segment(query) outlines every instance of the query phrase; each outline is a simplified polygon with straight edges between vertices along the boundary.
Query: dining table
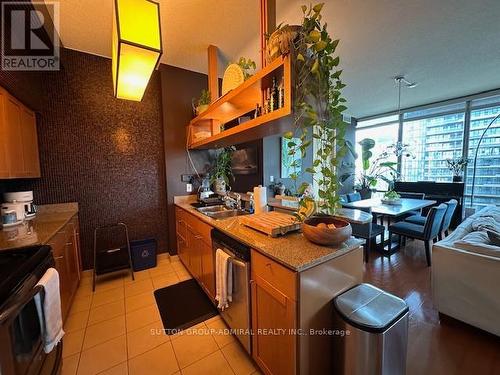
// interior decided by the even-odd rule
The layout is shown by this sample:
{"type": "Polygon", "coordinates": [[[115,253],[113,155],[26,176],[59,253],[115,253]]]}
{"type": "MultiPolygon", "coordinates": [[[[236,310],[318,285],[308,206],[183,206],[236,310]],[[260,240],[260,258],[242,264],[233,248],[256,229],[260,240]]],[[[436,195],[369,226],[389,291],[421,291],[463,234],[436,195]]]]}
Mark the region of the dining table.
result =
{"type": "MultiPolygon", "coordinates": [[[[383,217],[387,217],[387,227],[393,222],[398,221],[401,217],[430,206],[435,205],[438,201],[425,199],[401,198],[396,202],[390,203],[385,203],[379,198],[369,198],[371,199],[366,199],[342,204],[343,207],[352,209],[365,210],[371,207],[371,212],[374,217],[374,221],[377,222],[378,217],[382,217],[382,226],[383,224],[383,217]]],[[[392,243],[393,239],[386,235],[387,241],[387,246],[384,247],[384,253],[389,254],[399,249],[399,241],[392,243]]]]}

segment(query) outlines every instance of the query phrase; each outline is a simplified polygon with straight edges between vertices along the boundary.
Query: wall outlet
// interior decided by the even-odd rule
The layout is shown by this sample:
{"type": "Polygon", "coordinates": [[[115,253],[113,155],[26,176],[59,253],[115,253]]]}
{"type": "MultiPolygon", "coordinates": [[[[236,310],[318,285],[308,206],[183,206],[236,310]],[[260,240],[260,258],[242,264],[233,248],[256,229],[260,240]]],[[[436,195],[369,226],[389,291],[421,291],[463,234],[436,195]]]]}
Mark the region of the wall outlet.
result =
{"type": "Polygon", "coordinates": [[[269,179],[272,184],[274,181],[274,176],[270,176],[270,177],[269,179]]]}
{"type": "Polygon", "coordinates": [[[193,188],[191,183],[188,183],[186,186],[186,190],[188,193],[192,192],[192,190],[193,188]]]}

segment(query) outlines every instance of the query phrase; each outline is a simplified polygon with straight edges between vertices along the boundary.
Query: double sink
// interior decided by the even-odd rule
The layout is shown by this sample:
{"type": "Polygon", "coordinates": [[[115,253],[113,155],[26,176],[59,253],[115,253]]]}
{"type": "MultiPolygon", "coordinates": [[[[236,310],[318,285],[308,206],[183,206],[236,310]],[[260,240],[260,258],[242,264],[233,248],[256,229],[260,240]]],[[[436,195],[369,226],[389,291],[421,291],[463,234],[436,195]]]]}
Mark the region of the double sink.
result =
{"type": "Polygon", "coordinates": [[[201,206],[197,203],[193,203],[192,206],[196,208],[199,212],[213,219],[218,220],[239,216],[244,215],[248,215],[249,213],[248,211],[241,209],[236,209],[228,208],[227,206],[223,205],[206,206],[206,207],[201,206]]]}

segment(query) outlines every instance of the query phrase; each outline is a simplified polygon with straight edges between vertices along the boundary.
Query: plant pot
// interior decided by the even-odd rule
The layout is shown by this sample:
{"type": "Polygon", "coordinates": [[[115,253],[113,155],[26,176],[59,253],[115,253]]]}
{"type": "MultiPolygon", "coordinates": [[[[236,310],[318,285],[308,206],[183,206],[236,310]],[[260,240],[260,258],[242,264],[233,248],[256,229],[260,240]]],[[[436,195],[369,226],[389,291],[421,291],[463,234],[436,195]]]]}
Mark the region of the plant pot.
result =
{"type": "Polygon", "coordinates": [[[203,104],[205,105],[198,105],[196,108],[196,114],[198,115],[208,109],[209,105],[207,104],[203,104]]]}
{"type": "Polygon", "coordinates": [[[372,190],[368,188],[363,188],[361,189],[357,189],[356,191],[360,193],[361,199],[370,199],[372,196],[372,190]]]}
{"type": "Polygon", "coordinates": [[[461,182],[463,181],[463,177],[461,176],[453,176],[453,180],[451,181],[456,182],[461,182]]]}
{"type": "Polygon", "coordinates": [[[316,244],[324,246],[330,246],[339,245],[351,237],[352,233],[352,228],[349,222],[332,216],[314,216],[307,219],[302,223],[302,231],[306,239],[316,244]],[[321,223],[327,224],[334,224],[337,228],[320,227],[316,226],[321,223]]]}
{"type": "Polygon", "coordinates": [[[224,180],[225,179],[219,178],[215,180],[214,185],[214,192],[217,194],[221,195],[225,195],[226,193],[226,184],[224,180]]]}

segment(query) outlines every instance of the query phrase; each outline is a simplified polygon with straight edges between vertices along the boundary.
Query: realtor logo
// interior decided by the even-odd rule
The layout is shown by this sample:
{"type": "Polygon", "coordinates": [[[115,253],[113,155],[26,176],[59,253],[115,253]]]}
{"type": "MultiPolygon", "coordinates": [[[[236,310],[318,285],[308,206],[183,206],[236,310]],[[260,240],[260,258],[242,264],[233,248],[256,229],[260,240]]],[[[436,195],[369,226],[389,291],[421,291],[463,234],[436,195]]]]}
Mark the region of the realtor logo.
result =
{"type": "Polygon", "coordinates": [[[59,70],[60,57],[59,44],[59,38],[56,31],[59,27],[59,3],[54,2],[16,1],[12,2],[1,2],[1,26],[2,30],[1,47],[1,69],[11,71],[15,70],[20,71],[59,70]],[[52,17],[37,10],[38,6],[47,8],[48,12],[52,17]]]}

